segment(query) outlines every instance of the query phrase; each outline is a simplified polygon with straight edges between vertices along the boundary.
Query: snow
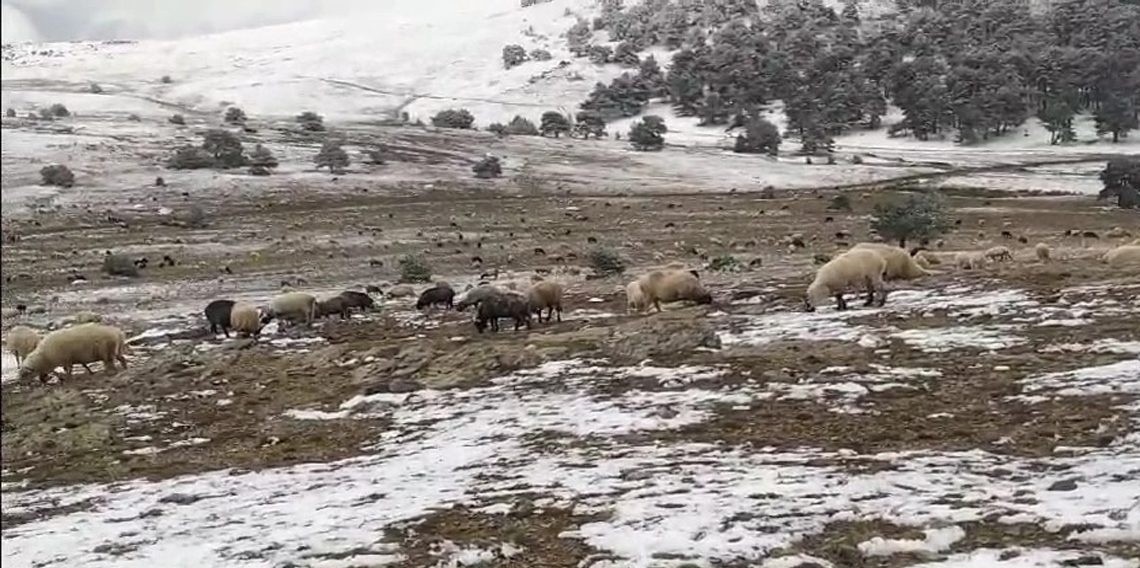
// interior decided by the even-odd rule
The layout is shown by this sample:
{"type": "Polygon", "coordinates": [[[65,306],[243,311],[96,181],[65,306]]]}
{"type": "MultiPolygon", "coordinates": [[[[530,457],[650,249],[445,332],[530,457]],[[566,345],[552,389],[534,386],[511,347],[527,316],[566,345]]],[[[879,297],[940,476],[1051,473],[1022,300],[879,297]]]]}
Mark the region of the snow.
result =
{"type": "Polygon", "coordinates": [[[901,553],[933,553],[942,552],[966,536],[965,531],[957,525],[942,529],[928,529],[924,531],[925,536],[924,540],[906,539],[886,539],[878,537],[859,543],[857,547],[864,556],[873,557],[888,556],[901,553]]]}

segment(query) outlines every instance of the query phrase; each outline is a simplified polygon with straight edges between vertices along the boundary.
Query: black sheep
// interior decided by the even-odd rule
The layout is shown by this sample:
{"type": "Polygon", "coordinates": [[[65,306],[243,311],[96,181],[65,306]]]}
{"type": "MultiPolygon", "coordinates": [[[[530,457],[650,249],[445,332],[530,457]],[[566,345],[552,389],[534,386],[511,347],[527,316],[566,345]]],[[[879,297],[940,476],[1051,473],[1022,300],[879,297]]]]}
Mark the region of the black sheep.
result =
{"type": "Polygon", "coordinates": [[[210,330],[212,334],[216,335],[220,326],[226,338],[229,338],[229,334],[232,309],[235,303],[233,300],[222,299],[213,301],[207,305],[204,311],[207,319],[210,325],[210,330]]]}
{"type": "Polygon", "coordinates": [[[340,293],[339,297],[343,298],[347,309],[359,308],[363,311],[369,311],[375,309],[375,303],[373,299],[369,294],[355,291],[345,291],[340,293]]]}
{"type": "Polygon", "coordinates": [[[529,304],[523,296],[512,294],[500,294],[486,296],[479,304],[475,325],[479,333],[483,333],[489,324],[492,331],[496,332],[500,330],[498,319],[503,318],[512,318],[515,322],[514,328],[516,332],[524,323],[527,329],[531,329],[531,312],[529,304]]]}
{"type": "Polygon", "coordinates": [[[455,291],[449,286],[442,286],[438,285],[424,291],[420,296],[415,306],[417,310],[422,309],[429,306],[441,304],[451,309],[454,304],[455,291]]]}

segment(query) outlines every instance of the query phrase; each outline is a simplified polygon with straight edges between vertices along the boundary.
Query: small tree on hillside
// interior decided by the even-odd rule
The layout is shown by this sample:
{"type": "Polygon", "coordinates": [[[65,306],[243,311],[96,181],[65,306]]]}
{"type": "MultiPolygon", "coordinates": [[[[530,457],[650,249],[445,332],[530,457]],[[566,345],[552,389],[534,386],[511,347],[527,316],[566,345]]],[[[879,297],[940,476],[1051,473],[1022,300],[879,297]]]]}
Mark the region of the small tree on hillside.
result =
{"type": "Polygon", "coordinates": [[[951,225],[945,204],[936,194],[921,193],[909,195],[903,203],[882,203],[875,206],[871,228],[884,238],[898,242],[899,246],[905,248],[909,239],[934,239],[949,229],[951,225]]]}
{"type": "Polygon", "coordinates": [[[214,167],[214,160],[212,155],[200,147],[191,145],[185,145],[176,149],[172,156],[167,161],[166,166],[171,169],[202,169],[214,167]]]}
{"type": "Polygon", "coordinates": [[[179,114],[173,114],[167,119],[171,124],[180,125],[186,125],[183,115],[179,114]]]}
{"type": "Polygon", "coordinates": [[[655,115],[647,115],[640,121],[633,123],[629,132],[628,137],[633,148],[640,151],[654,151],[661,150],[664,146],[664,134],[668,131],[663,118],[655,115]]]}
{"type": "Polygon", "coordinates": [[[8,107],[5,112],[5,116],[8,118],[16,118],[17,114],[14,108],[8,107]]]}
{"type": "Polygon", "coordinates": [[[1138,110],[1133,104],[1130,98],[1121,96],[1111,96],[1104,101],[1096,111],[1094,115],[1097,133],[1101,135],[1111,133],[1113,142],[1117,143],[1120,138],[1128,136],[1129,131],[1140,128],[1140,120],[1138,120],[1138,110]]]}
{"type": "Polygon", "coordinates": [[[62,118],[70,116],[70,112],[64,104],[58,103],[54,103],[48,109],[52,117],[62,118]]]}
{"type": "Polygon", "coordinates": [[[405,255],[398,260],[399,269],[401,274],[400,278],[400,282],[409,283],[415,283],[430,282],[432,275],[432,270],[429,264],[420,257],[413,255],[405,255]]]}
{"type": "Polygon", "coordinates": [[[242,109],[238,107],[229,107],[224,114],[224,122],[231,124],[244,124],[247,119],[246,115],[242,109]]]}
{"type": "Polygon", "coordinates": [[[67,166],[57,164],[43,167],[40,171],[42,185],[68,188],[73,186],[75,182],[75,176],[67,166]]]}
{"type": "Polygon", "coordinates": [[[546,61],[551,60],[553,56],[548,50],[540,48],[536,48],[530,52],[530,58],[536,61],[546,61]]]}
{"type": "Polygon", "coordinates": [[[599,112],[590,110],[577,112],[575,126],[575,132],[584,139],[588,139],[591,135],[599,139],[606,135],[606,123],[599,112]]]}
{"type": "Polygon", "coordinates": [[[253,175],[269,175],[273,169],[279,165],[277,158],[266,148],[262,144],[257,144],[249,156],[250,172],[253,175]]]}
{"type": "Polygon", "coordinates": [[[548,136],[553,135],[556,139],[562,134],[570,132],[572,127],[568,119],[564,116],[556,111],[548,111],[542,114],[539,130],[542,136],[548,136]]]}
{"type": "Polygon", "coordinates": [[[502,51],[502,60],[506,69],[510,69],[527,61],[528,57],[527,51],[521,45],[511,44],[504,47],[502,51]]]}
{"type": "Polygon", "coordinates": [[[504,128],[504,133],[511,135],[519,135],[536,136],[540,134],[539,129],[535,126],[533,122],[517,114],[504,128]]]}
{"type": "Polygon", "coordinates": [[[433,126],[442,128],[471,129],[475,120],[472,114],[466,109],[448,109],[439,112],[430,119],[433,126]]]}
{"type": "Polygon", "coordinates": [[[1121,157],[1110,160],[1099,174],[1104,186],[1097,198],[1102,200],[1115,198],[1121,208],[1131,209],[1140,208],[1140,157],[1121,157]]]}
{"type": "Polygon", "coordinates": [[[498,157],[487,155],[471,168],[477,178],[484,179],[496,178],[502,176],[502,169],[500,161],[498,157]]]}
{"type": "Polygon", "coordinates": [[[315,158],[315,162],[318,169],[328,167],[330,174],[343,174],[350,162],[349,156],[338,141],[334,140],[328,140],[323,143],[319,152],[315,158]]]}
{"type": "Polygon", "coordinates": [[[248,162],[240,140],[236,134],[222,129],[213,129],[206,132],[203,139],[202,148],[213,157],[215,167],[229,168],[246,166],[248,162]]]}
{"type": "Polygon", "coordinates": [[[309,111],[304,111],[295,118],[303,130],[314,132],[324,131],[325,127],[323,123],[323,117],[315,112],[309,111]]]}
{"type": "Polygon", "coordinates": [[[771,122],[762,118],[757,118],[748,121],[745,127],[745,132],[737,136],[733,151],[739,153],[763,153],[777,157],[781,139],[778,128],[771,122]]]}

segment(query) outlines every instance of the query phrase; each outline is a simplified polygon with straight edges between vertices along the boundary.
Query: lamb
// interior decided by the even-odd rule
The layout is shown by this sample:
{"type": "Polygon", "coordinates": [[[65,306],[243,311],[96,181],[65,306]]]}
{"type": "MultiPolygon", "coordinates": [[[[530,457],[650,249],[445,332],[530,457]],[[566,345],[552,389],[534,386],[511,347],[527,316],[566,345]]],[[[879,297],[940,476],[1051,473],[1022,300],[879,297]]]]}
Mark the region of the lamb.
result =
{"type": "Polygon", "coordinates": [[[888,244],[863,242],[856,244],[851,250],[860,248],[874,251],[886,261],[887,265],[885,276],[886,280],[910,280],[929,275],[927,271],[903,248],[888,244]]]}
{"type": "Polygon", "coordinates": [[[72,368],[74,364],[81,364],[90,372],[86,364],[102,360],[108,373],[117,373],[116,360],[125,368],[126,337],[123,331],[115,327],[96,323],[86,323],[57,330],[44,337],[33,352],[26,357],[21,365],[19,375],[22,380],[33,375],[38,375],[40,382],[45,384],[49,373],[61,366],[64,370],[64,377],[69,380],[72,378],[72,368]]]}
{"type": "Polygon", "coordinates": [[[1047,262],[1050,260],[1051,250],[1047,244],[1043,243],[1037,243],[1034,248],[1035,256],[1042,262],[1047,262]]]}
{"type": "Polygon", "coordinates": [[[986,263],[986,258],[983,253],[976,251],[964,251],[957,253],[955,258],[955,262],[958,268],[970,270],[983,267],[986,263]]]}
{"type": "Polygon", "coordinates": [[[363,311],[375,310],[375,302],[371,296],[367,293],[352,291],[345,291],[340,293],[340,297],[343,298],[346,308],[350,310],[354,308],[359,308],[363,311]]]}
{"type": "Polygon", "coordinates": [[[313,295],[301,292],[288,292],[275,296],[262,318],[262,323],[266,323],[274,318],[279,318],[294,321],[302,321],[306,326],[312,323],[316,315],[317,300],[313,295]]]}
{"type": "Polygon", "coordinates": [[[666,303],[684,300],[692,301],[703,305],[711,304],[713,300],[711,294],[706,290],[697,277],[687,270],[656,270],[642,276],[637,280],[647,305],[652,304],[660,313],[662,301],[666,303]]]}
{"type": "Polygon", "coordinates": [[[627,285],[625,289],[627,300],[627,313],[643,313],[648,307],[648,303],[644,295],[641,290],[640,280],[635,280],[627,285]]]}
{"type": "Polygon", "coordinates": [[[219,326],[227,339],[229,336],[229,331],[231,327],[231,318],[232,310],[235,304],[234,300],[222,299],[211,301],[206,307],[204,312],[210,327],[211,334],[217,335],[219,326]]]}
{"type": "Polygon", "coordinates": [[[1140,245],[1121,245],[1106,252],[1102,257],[1102,261],[1112,266],[1117,267],[1129,265],[1140,265],[1140,245]]]}
{"type": "Polygon", "coordinates": [[[444,283],[436,285],[422,292],[415,306],[417,310],[434,305],[443,305],[450,310],[454,305],[455,290],[449,285],[444,283]]]}
{"type": "Polygon", "coordinates": [[[994,246],[984,252],[985,259],[992,261],[1013,260],[1013,255],[1009,248],[1004,246],[994,246]]]}
{"type": "Polygon", "coordinates": [[[316,317],[325,317],[339,314],[342,319],[349,319],[349,309],[345,297],[339,295],[317,302],[316,317]]]}
{"type": "Polygon", "coordinates": [[[232,309],[230,313],[229,326],[233,331],[239,335],[258,337],[262,327],[260,314],[258,308],[252,304],[241,302],[237,302],[232,305],[232,309]]]}
{"type": "Polygon", "coordinates": [[[15,326],[9,330],[6,342],[7,348],[12,352],[16,359],[17,365],[20,365],[27,356],[34,351],[41,339],[38,333],[34,330],[25,326],[15,326]]]}
{"type": "Polygon", "coordinates": [[[520,294],[510,293],[504,293],[495,295],[489,295],[479,302],[475,325],[479,333],[483,333],[489,324],[492,331],[496,332],[500,330],[498,319],[503,318],[513,318],[515,323],[514,328],[517,332],[521,325],[525,325],[527,329],[531,329],[531,310],[526,298],[520,294]]]}
{"type": "Polygon", "coordinates": [[[881,306],[885,304],[887,292],[884,282],[888,267],[888,263],[883,256],[873,249],[856,247],[847,251],[833,259],[819,269],[813,281],[807,288],[804,302],[806,311],[812,311],[829,297],[835,297],[838,310],[847,310],[847,303],[843,295],[850,288],[865,287],[868,293],[866,306],[876,304],[875,294],[878,293],[877,304],[881,306]]]}
{"type": "Polygon", "coordinates": [[[563,288],[559,283],[548,281],[538,281],[527,292],[527,299],[531,313],[538,313],[538,321],[542,323],[542,310],[547,308],[546,322],[550,321],[552,316],[557,312],[557,321],[561,323],[563,288]]]}
{"type": "Polygon", "coordinates": [[[96,312],[88,311],[80,311],[73,315],[72,319],[74,324],[91,323],[98,323],[102,321],[102,316],[96,312]]]}

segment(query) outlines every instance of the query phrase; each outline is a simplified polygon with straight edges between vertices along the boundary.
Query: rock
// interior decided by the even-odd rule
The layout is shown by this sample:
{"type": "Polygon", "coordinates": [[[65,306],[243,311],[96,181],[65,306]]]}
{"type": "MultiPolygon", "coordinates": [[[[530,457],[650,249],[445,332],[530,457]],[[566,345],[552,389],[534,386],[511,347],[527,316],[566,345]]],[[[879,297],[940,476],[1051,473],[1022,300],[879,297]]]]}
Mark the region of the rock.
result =
{"type": "Polygon", "coordinates": [[[1101,557],[1093,554],[1087,554],[1078,557],[1061,561],[1059,565],[1068,567],[1091,566],[1103,566],[1104,562],[1101,557]]]}
{"type": "Polygon", "coordinates": [[[192,504],[204,498],[203,496],[197,495],[178,493],[171,493],[159,499],[158,503],[167,503],[183,505],[187,505],[192,504]]]}
{"type": "Polygon", "coordinates": [[[1048,491],[1072,491],[1078,488],[1077,478],[1071,478],[1058,481],[1049,486],[1048,491]]]}
{"type": "Polygon", "coordinates": [[[397,378],[389,382],[387,386],[389,392],[397,394],[411,392],[424,389],[424,385],[416,381],[397,378]]]}

